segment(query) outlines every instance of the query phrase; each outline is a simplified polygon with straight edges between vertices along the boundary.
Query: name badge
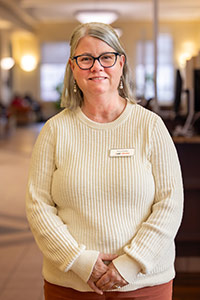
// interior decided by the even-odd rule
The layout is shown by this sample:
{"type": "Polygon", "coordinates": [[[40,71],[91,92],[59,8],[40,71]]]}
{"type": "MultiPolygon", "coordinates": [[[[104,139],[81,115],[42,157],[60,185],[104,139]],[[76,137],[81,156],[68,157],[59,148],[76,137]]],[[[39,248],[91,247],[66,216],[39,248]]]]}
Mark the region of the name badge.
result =
{"type": "Polygon", "coordinates": [[[110,157],[129,157],[134,155],[135,149],[133,148],[131,149],[110,149],[110,157]]]}

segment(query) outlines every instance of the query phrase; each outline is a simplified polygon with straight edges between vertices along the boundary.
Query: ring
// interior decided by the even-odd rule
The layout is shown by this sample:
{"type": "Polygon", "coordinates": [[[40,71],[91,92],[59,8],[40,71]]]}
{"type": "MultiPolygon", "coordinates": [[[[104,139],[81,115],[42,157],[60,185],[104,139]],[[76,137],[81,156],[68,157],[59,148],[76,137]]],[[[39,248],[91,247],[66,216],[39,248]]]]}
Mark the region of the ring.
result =
{"type": "Polygon", "coordinates": [[[116,284],[115,285],[114,283],[113,288],[117,289],[121,287],[120,286],[116,284]]]}

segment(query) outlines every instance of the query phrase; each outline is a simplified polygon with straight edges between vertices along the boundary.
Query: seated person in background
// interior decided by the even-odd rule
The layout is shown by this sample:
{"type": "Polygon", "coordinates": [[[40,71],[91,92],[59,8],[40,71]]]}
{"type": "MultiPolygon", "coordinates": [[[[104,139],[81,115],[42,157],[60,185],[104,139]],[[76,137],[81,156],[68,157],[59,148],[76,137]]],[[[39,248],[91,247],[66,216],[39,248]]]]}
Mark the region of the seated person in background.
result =
{"type": "Polygon", "coordinates": [[[32,96],[29,94],[25,94],[24,99],[30,106],[33,112],[34,111],[35,113],[37,118],[37,122],[38,120],[39,122],[43,120],[42,113],[41,105],[37,102],[39,101],[34,100],[32,96]]]}

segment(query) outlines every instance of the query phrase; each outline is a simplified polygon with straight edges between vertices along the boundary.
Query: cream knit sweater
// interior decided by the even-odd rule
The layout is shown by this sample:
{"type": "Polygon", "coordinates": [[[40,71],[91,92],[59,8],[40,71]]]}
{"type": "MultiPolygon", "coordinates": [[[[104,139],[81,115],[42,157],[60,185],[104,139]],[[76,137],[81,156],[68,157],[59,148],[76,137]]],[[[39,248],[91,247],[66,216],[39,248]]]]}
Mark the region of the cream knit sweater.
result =
{"type": "Polygon", "coordinates": [[[175,147],[167,130],[160,117],[136,104],[128,102],[124,112],[114,121],[110,123],[97,123],[87,118],[82,112],[80,108],[74,112],[64,110],[49,120],[42,129],[34,148],[32,158],[27,191],[27,214],[30,225],[38,245],[44,255],[43,270],[44,277],[48,282],[82,291],[91,291],[87,283],[99,253],[115,253],[119,255],[113,262],[120,274],[130,283],[117,291],[127,291],[168,282],[174,277],[174,261],[175,255],[174,238],[179,227],[182,215],[183,197],[182,181],[180,167],[175,147]],[[117,151],[113,150],[114,156],[109,155],[111,149],[124,149],[118,157],[117,151]],[[132,151],[130,157],[122,154],[132,151]]]}

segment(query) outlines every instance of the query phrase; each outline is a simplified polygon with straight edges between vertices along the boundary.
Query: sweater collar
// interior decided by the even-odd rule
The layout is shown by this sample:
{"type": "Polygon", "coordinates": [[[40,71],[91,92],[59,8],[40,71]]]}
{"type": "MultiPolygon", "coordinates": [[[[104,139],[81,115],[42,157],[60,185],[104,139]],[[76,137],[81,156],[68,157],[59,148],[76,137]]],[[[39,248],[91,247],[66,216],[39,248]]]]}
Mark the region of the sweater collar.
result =
{"type": "Polygon", "coordinates": [[[118,118],[111,122],[107,123],[102,123],[96,122],[87,117],[82,111],[80,107],[78,107],[76,111],[76,115],[81,122],[90,127],[96,129],[112,129],[118,126],[126,120],[130,114],[134,106],[135,108],[136,104],[133,104],[128,101],[127,100],[127,104],[124,110],[118,118]]]}

